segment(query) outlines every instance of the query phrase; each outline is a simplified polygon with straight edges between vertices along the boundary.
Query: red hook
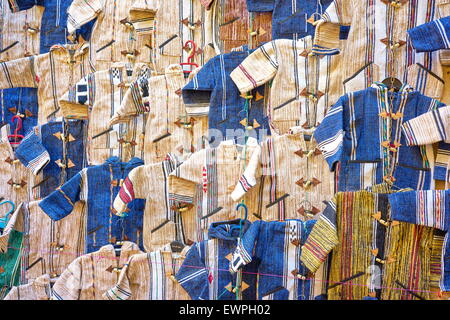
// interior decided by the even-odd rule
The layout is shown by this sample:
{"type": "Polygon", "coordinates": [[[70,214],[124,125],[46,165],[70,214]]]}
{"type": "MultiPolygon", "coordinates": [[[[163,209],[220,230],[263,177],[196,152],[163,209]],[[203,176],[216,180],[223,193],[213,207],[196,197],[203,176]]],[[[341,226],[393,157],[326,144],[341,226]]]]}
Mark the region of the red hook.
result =
{"type": "MultiPolygon", "coordinates": [[[[189,43],[190,44],[192,48],[189,55],[187,59],[188,62],[180,63],[181,66],[186,66],[184,65],[198,67],[200,66],[194,62],[193,62],[197,49],[197,47],[194,41],[192,40],[188,40],[184,45],[184,47],[188,47],[189,43]]],[[[191,71],[183,70],[184,73],[188,73],[187,74],[192,72],[192,69],[191,71]]]]}
{"type": "Polygon", "coordinates": [[[11,121],[14,125],[14,120],[18,119],[17,120],[17,125],[13,135],[8,135],[8,138],[11,144],[18,145],[24,137],[23,135],[18,134],[19,130],[23,129],[22,128],[22,120],[20,116],[16,115],[12,117],[11,121]],[[10,140],[13,139],[13,141],[10,140]],[[18,140],[19,138],[20,140],[18,140]]]}

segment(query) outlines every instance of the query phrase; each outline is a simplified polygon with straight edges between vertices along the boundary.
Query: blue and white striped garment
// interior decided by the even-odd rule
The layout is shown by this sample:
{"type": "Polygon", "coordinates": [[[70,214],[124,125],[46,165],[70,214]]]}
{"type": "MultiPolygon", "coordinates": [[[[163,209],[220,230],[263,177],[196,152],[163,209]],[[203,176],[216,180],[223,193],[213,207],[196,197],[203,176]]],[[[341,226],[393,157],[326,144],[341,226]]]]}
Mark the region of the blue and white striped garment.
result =
{"type": "Polygon", "coordinates": [[[412,45],[417,52],[432,52],[437,50],[446,49],[450,49],[450,16],[444,18],[427,23],[416,27],[407,31],[412,43],[412,45]]]}

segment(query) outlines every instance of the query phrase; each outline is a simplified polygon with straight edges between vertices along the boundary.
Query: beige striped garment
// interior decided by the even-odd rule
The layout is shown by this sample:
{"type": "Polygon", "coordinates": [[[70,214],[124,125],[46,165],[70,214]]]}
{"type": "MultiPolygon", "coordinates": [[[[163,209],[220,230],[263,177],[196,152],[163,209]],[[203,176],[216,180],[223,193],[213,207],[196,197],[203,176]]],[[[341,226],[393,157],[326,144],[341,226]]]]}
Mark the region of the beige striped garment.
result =
{"type": "Polygon", "coordinates": [[[26,284],[18,286],[13,287],[8,294],[3,300],[49,300],[51,296],[50,278],[47,274],[42,276],[26,284]]]}
{"type": "Polygon", "coordinates": [[[450,2],[446,0],[406,0],[398,1],[376,0],[363,0],[359,1],[345,0],[335,0],[328,8],[316,28],[315,43],[315,52],[324,53],[336,52],[336,49],[341,49],[342,61],[339,70],[335,71],[342,75],[344,90],[342,94],[364,89],[375,81],[381,81],[390,76],[395,77],[426,95],[439,100],[443,94],[444,83],[442,79],[443,74],[438,52],[432,53],[416,53],[407,37],[407,30],[436,19],[450,15],[450,2]],[[339,31],[340,25],[350,25],[350,31],[347,41],[339,43],[339,31]]]}
{"type": "MultiPolygon", "coordinates": [[[[192,50],[192,46],[185,47],[186,42],[190,40],[194,41],[196,45],[196,49],[193,62],[201,66],[217,54],[213,47],[209,44],[213,43],[211,24],[213,11],[205,9],[199,0],[178,0],[162,1],[160,0],[155,18],[155,40],[153,45],[154,49],[154,59],[158,72],[164,72],[165,68],[171,64],[184,62],[188,62],[188,57],[192,50]]],[[[191,67],[185,66],[186,70],[190,70],[191,67]]]]}
{"type": "MultiPolygon", "coordinates": [[[[119,2],[115,0],[74,0],[68,10],[68,14],[67,27],[70,34],[93,19],[97,19],[93,27],[90,43],[91,47],[90,58],[97,72],[110,68],[111,62],[149,62],[151,58],[151,38],[149,34],[137,32],[135,27],[130,21],[129,12],[136,0],[122,0],[119,2]]],[[[145,15],[145,24],[153,25],[154,14],[157,9],[155,2],[150,0],[148,10],[149,14],[145,15]]]]}
{"type": "MultiPolygon", "coordinates": [[[[189,223],[197,227],[196,234],[197,238],[193,240],[198,242],[207,239],[206,232],[212,222],[225,221],[238,218],[244,218],[243,213],[236,211],[237,202],[233,201],[231,194],[253,153],[258,148],[256,139],[249,138],[246,146],[234,144],[232,140],[221,142],[217,148],[204,149],[195,153],[169,175],[169,188],[170,198],[184,215],[189,215],[194,220],[189,223]],[[192,214],[186,212],[192,210],[196,213],[192,214]]],[[[245,203],[248,208],[248,220],[256,220],[254,213],[260,212],[258,194],[259,190],[256,188],[245,197],[245,203]]]]}
{"type": "Polygon", "coordinates": [[[207,135],[208,123],[207,117],[191,117],[187,112],[181,96],[181,90],[187,82],[180,65],[169,65],[164,75],[141,78],[131,84],[130,88],[126,93],[121,105],[109,122],[110,126],[128,121],[140,114],[148,112],[144,140],[144,164],[158,163],[163,161],[168,153],[174,153],[184,159],[193,152],[203,147],[203,137],[207,135]]]}
{"type": "MultiPolygon", "coordinates": [[[[6,123],[0,130],[0,176],[2,182],[0,186],[0,199],[12,201],[17,206],[24,201],[29,200],[31,193],[30,191],[32,183],[30,175],[30,172],[15,156],[14,150],[15,146],[9,142],[8,135],[13,134],[10,131],[10,125],[6,123]]],[[[5,214],[10,210],[11,206],[6,204],[1,206],[0,207],[0,217],[5,217],[5,214]]],[[[46,161],[50,161],[49,154],[46,161]]]]}
{"type": "Polygon", "coordinates": [[[56,282],[52,289],[52,300],[104,300],[103,294],[117,283],[121,271],[129,259],[132,255],[142,253],[136,244],[125,241],[121,248],[120,256],[116,257],[116,253],[113,245],[108,245],[101,247],[98,251],[84,255],[78,258],[71,263],[56,282]]]}
{"type": "Polygon", "coordinates": [[[150,69],[146,64],[140,63],[133,65],[126,63],[116,63],[112,68],[87,75],[65,93],[59,100],[62,112],[65,118],[89,119],[87,149],[89,165],[96,165],[103,164],[110,156],[118,156],[122,161],[127,162],[134,157],[143,157],[145,122],[145,116],[141,115],[124,124],[117,124],[110,128],[108,123],[110,119],[119,108],[127,90],[132,82],[142,76],[150,74],[150,69]]]}
{"type": "Polygon", "coordinates": [[[186,244],[190,244],[197,239],[197,229],[194,209],[183,212],[178,212],[172,209],[173,202],[169,200],[168,183],[169,174],[175,170],[180,163],[171,155],[168,159],[162,162],[138,167],[132,170],[123,184],[120,191],[115,200],[113,206],[119,215],[126,211],[128,202],[129,203],[135,199],[146,199],[145,209],[143,223],[143,241],[144,247],[147,252],[158,250],[172,241],[177,240],[186,244]]]}
{"type": "Polygon", "coordinates": [[[7,0],[0,0],[0,7],[0,61],[7,61],[39,54],[40,50],[40,27],[42,16],[45,8],[41,6],[34,6],[30,9],[13,13],[7,0]]]}
{"type": "Polygon", "coordinates": [[[91,72],[88,56],[89,46],[86,44],[68,45],[62,46],[56,45],[51,48],[49,53],[19,59],[0,63],[0,89],[4,89],[16,87],[29,87],[38,88],[38,99],[39,105],[38,124],[44,124],[58,117],[60,112],[60,107],[58,99],[72,86],[87,74],[91,72]]]}
{"type": "Polygon", "coordinates": [[[338,78],[331,78],[330,74],[339,66],[339,56],[328,56],[310,55],[312,47],[312,40],[311,35],[296,41],[292,40],[277,40],[267,43],[259,48],[248,57],[230,74],[241,93],[245,93],[272,80],[269,96],[268,112],[272,130],[272,134],[286,134],[290,128],[296,126],[315,127],[322,121],[328,109],[339,97],[339,83],[338,78]]]}
{"type": "Polygon", "coordinates": [[[313,218],[327,206],[322,201],[327,201],[334,196],[334,174],[330,172],[328,166],[311,135],[313,131],[300,128],[292,128],[293,133],[267,139],[253,154],[249,164],[237,183],[231,196],[235,201],[239,201],[248,191],[259,188],[262,209],[259,215],[261,219],[268,221],[292,219],[299,219],[304,220],[313,218]]]}
{"type": "Polygon", "coordinates": [[[189,295],[176,280],[175,276],[183,263],[188,246],[180,253],[173,252],[169,244],[160,250],[148,253],[138,254],[131,256],[125,267],[122,270],[117,284],[105,293],[105,298],[112,300],[190,300],[189,295]]]}

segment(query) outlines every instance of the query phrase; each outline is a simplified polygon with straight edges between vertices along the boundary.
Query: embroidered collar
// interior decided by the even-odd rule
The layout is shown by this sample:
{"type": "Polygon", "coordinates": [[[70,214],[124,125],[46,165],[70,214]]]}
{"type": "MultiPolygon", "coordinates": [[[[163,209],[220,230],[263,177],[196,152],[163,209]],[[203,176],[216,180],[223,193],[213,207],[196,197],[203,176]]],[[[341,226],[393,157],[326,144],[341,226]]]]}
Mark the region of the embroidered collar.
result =
{"type": "MultiPolygon", "coordinates": [[[[373,88],[384,91],[388,91],[389,90],[388,86],[387,86],[381,82],[375,82],[370,86],[373,88]]],[[[415,90],[409,85],[405,83],[405,84],[401,85],[403,86],[399,89],[398,93],[400,94],[409,93],[415,90]]]]}
{"type": "Polygon", "coordinates": [[[73,56],[74,59],[80,56],[86,55],[89,50],[89,42],[84,42],[86,43],[78,44],[77,44],[55,45],[50,48],[50,52],[57,51],[55,52],[60,52],[68,56],[70,56],[69,50],[75,50],[75,52],[73,56]]]}

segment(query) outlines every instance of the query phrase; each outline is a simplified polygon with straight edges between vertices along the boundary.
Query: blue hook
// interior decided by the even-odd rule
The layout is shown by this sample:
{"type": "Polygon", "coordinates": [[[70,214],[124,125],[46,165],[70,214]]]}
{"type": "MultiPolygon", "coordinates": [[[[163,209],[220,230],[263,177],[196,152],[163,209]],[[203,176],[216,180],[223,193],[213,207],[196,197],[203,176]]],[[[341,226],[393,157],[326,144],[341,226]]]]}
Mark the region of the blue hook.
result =
{"type": "Polygon", "coordinates": [[[2,218],[0,218],[0,229],[4,229],[5,228],[7,224],[9,219],[9,215],[14,212],[15,208],[15,206],[13,202],[8,200],[6,200],[1,202],[0,201],[0,205],[7,204],[7,203],[11,205],[11,207],[10,211],[6,213],[6,215],[2,218]]]}
{"type": "Polygon", "coordinates": [[[243,208],[245,212],[245,215],[243,220],[247,220],[248,216],[248,210],[247,206],[243,203],[241,203],[237,205],[236,210],[237,211],[239,211],[240,208],[243,208]]]}

